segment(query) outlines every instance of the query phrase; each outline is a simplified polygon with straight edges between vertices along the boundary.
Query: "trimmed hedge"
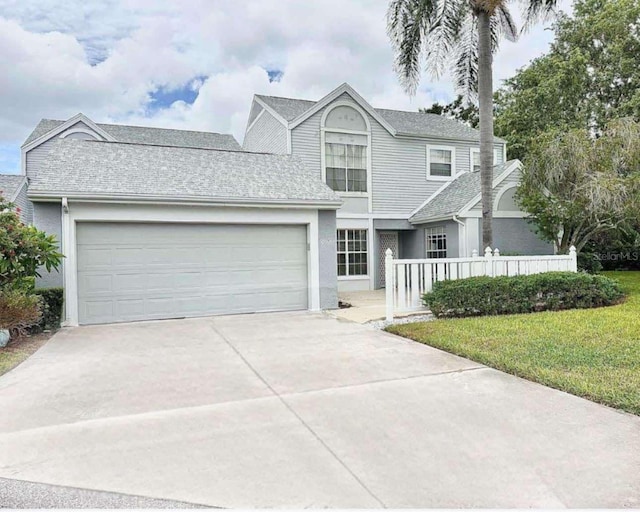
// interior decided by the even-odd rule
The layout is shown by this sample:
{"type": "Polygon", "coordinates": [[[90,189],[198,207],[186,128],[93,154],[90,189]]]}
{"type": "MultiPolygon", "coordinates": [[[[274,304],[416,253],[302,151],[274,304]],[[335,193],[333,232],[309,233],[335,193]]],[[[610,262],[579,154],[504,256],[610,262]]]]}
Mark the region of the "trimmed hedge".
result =
{"type": "Polygon", "coordinates": [[[433,291],[423,296],[423,302],[436,317],[461,317],[526,313],[550,310],[579,309],[606,306],[621,302],[624,296],[618,282],[604,276],[569,272],[549,272],[525,276],[474,277],[460,280],[434,282],[433,291]]]}
{"type": "Polygon", "coordinates": [[[29,331],[33,333],[38,333],[47,330],[55,330],[59,328],[61,322],[63,303],[63,288],[47,288],[45,289],[36,289],[34,294],[41,298],[42,308],[42,317],[39,323],[31,327],[29,331]]]}

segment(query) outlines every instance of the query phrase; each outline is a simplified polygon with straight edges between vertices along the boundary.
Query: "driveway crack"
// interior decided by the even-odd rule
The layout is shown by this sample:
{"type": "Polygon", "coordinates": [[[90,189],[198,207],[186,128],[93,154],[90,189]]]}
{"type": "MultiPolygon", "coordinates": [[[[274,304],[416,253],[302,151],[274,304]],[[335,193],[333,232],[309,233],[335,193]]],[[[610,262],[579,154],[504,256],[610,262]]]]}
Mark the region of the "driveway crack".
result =
{"type": "Polygon", "coordinates": [[[212,319],[211,328],[238,356],[250,370],[271,392],[309,432],[331,455],[374,500],[379,503],[382,508],[388,508],[382,501],[338,455],[321,437],[270,384],[244,356],[236,347],[215,324],[215,319],[212,319]]]}

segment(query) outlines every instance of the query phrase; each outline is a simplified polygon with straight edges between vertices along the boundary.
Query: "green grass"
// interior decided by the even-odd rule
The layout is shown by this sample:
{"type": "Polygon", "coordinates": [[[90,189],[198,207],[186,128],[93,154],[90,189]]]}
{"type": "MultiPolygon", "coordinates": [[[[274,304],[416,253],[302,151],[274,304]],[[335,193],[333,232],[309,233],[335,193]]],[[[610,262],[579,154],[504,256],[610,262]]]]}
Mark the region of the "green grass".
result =
{"type": "Polygon", "coordinates": [[[44,344],[51,337],[52,333],[48,332],[11,341],[6,347],[0,349],[0,376],[17,366],[28,358],[44,344]]]}
{"type": "Polygon", "coordinates": [[[506,372],[607,405],[640,415],[640,272],[606,272],[605,274],[619,281],[627,295],[625,303],[605,308],[457,319],[450,319],[391,326],[388,331],[467,358],[506,372]]]}

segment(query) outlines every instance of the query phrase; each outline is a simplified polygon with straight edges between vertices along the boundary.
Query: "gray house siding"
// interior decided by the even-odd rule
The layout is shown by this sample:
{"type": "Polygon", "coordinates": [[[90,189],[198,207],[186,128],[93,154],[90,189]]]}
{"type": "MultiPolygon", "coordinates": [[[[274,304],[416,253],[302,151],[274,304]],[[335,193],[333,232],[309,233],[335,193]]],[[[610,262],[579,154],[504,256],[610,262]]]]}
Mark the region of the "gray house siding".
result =
{"type": "MultiPolygon", "coordinates": [[[[470,171],[470,148],[478,146],[477,142],[467,142],[409,137],[394,137],[371,116],[367,114],[371,129],[371,143],[369,151],[371,152],[372,200],[374,214],[396,214],[400,216],[407,216],[443,185],[444,181],[427,180],[427,170],[426,166],[428,145],[449,146],[455,148],[455,164],[457,173],[470,171]]],[[[321,162],[321,120],[325,107],[294,128],[291,135],[292,153],[302,158],[310,168],[315,169],[322,175],[321,162]]],[[[361,208],[354,208],[353,203],[346,201],[340,212],[361,213],[361,208]]],[[[348,94],[344,93],[335,101],[347,101],[357,105],[348,94]]]]}
{"type": "Polygon", "coordinates": [[[499,249],[501,254],[536,255],[554,254],[554,249],[553,244],[541,240],[536,234],[533,227],[526,219],[510,218],[493,218],[494,247],[499,249]]]}
{"type": "MultiPolygon", "coordinates": [[[[62,218],[61,203],[35,202],[33,205],[33,223],[41,230],[51,235],[55,235],[60,244],[62,233],[62,218]]],[[[62,272],[58,271],[47,272],[45,269],[39,269],[41,277],[36,279],[36,287],[40,288],[59,287],[63,287],[63,277],[62,272]]]]}
{"type": "Polygon", "coordinates": [[[266,152],[281,154],[287,154],[287,128],[267,111],[263,111],[260,116],[250,128],[245,135],[243,143],[243,149],[247,151],[266,152]]]}
{"type": "Polygon", "coordinates": [[[337,284],[336,243],[336,212],[332,210],[318,210],[319,232],[319,270],[320,292],[320,305],[321,309],[334,309],[338,307],[337,284]]]}
{"type": "MultiPolygon", "coordinates": [[[[493,197],[494,207],[495,209],[497,195],[506,188],[519,183],[521,178],[521,174],[520,170],[515,170],[508,176],[505,179],[499,186],[493,189],[493,197]]],[[[471,211],[481,213],[482,211],[481,201],[478,201],[471,209],[471,211]]]]}
{"type": "Polygon", "coordinates": [[[26,181],[21,187],[16,196],[14,200],[15,205],[20,209],[20,217],[23,223],[28,224],[33,224],[33,205],[29,200],[27,196],[27,186],[26,181]]]}

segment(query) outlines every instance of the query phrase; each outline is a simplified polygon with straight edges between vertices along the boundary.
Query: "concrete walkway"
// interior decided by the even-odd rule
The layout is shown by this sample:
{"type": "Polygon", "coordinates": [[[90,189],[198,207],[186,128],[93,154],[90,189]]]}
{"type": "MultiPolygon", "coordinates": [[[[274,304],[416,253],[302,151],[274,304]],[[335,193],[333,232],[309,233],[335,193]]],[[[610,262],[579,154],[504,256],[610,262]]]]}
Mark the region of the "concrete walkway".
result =
{"type": "MultiPolygon", "coordinates": [[[[367,323],[372,321],[384,319],[386,315],[386,301],[384,289],[347,292],[339,292],[339,300],[348,303],[352,307],[329,311],[334,317],[348,320],[359,323],[367,323]]],[[[426,309],[409,313],[397,313],[393,316],[397,318],[414,315],[423,315],[429,311],[426,309]]]]}
{"type": "MultiPolygon", "coordinates": [[[[287,314],[250,315],[63,329],[27,362],[0,378],[0,474],[2,478],[181,502],[228,507],[399,507],[640,507],[640,418],[626,414],[489,369],[475,363],[353,323],[303,312],[287,314]]],[[[0,496],[23,491],[26,486],[6,484],[0,496]]],[[[26,493],[18,502],[28,507],[41,502],[26,493]]]]}

